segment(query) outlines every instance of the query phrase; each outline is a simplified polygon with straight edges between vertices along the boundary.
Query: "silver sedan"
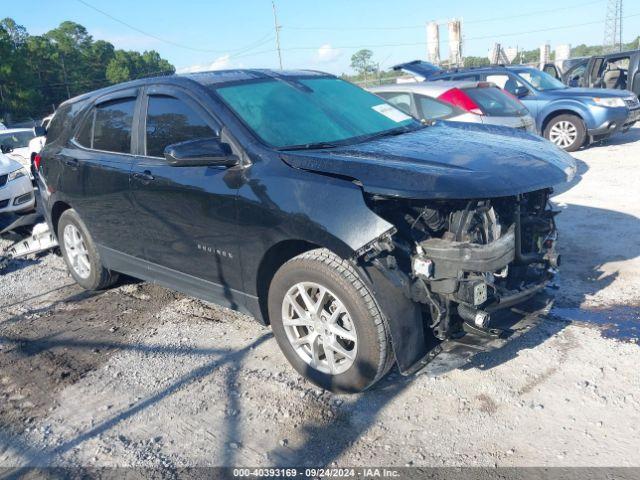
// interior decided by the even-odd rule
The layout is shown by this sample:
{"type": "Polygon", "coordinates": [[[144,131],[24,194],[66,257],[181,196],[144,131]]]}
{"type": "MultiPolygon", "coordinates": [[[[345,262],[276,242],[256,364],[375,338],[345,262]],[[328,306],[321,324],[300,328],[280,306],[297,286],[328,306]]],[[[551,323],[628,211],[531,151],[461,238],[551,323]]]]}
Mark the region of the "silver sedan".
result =
{"type": "Polygon", "coordinates": [[[519,129],[532,133],[537,133],[534,119],[524,105],[491,82],[465,81],[438,81],[425,83],[420,82],[393,84],[370,88],[370,91],[382,97],[401,110],[420,120],[428,120],[443,119],[454,121],[500,125],[519,129]]]}

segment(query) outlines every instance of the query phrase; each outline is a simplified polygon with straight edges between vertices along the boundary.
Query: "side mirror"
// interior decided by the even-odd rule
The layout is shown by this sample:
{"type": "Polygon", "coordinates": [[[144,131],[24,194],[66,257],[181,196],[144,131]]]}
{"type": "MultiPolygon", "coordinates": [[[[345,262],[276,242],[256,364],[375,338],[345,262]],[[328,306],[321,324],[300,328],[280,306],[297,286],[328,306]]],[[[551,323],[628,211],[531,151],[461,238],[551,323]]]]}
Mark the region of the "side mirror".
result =
{"type": "Polygon", "coordinates": [[[170,145],[165,148],[164,155],[169,165],[177,167],[194,166],[223,166],[230,167],[238,164],[239,160],[232,152],[228,143],[221,142],[219,138],[206,138],[187,141],[170,145]]]}
{"type": "Polygon", "coordinates": [[[33,127],[33,132],[36,137],[41,137],[46,136],[46,128],[42,126],[37,126],[33,127]]]}
{"type": "Polygon", "coordinates": [[[11,153],[13,150],[13,148],[8,145],[3,145],[0,145],[0,149],[1,153],[6,154],[11,153]]]}
{"type": "Polygon", "coordinates": [[[529,91],[526,87],[522,86],[518,86],[520,87],[516,87],[514,91],[514,95],[519,98],[521,98],[525,97],[529,95],[529,91]]]}

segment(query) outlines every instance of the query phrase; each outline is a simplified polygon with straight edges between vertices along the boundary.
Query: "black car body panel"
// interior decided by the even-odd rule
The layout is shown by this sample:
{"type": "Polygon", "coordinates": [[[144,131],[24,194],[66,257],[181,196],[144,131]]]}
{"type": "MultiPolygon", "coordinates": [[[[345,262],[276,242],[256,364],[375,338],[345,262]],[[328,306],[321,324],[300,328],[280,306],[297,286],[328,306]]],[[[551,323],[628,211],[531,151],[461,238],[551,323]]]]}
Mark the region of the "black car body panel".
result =
{"type": "Polygon", "coordinates": [[[574,163],[570,156],[540,137],[505,127],[440,121],[431,127],[397,136],[392,136],[350,146],[330,149],[287,153],[284,158],[287,163],[301,169],[337,175],[358,180],[367,193],[418,199],[479,198],[514,195],[562,183],[571,175],[574,163]]]}
{"type": "MultiPolygon", "coordinates": [[[[321,246],[356,264],[386,317],[398,366],[405,373],[422,360],[446,334],[448,327],[443,322],[436,339],[425,314],[430,295],[411,263],[420,257],[419,238],[413,239],[405,221],[397,221],[388,199],[411,211],[424,210],[413,225],[432,207],[453,219],[460,199],[492,199],[511,223],[510,206],[516,203],[539,213],[547,194],[528,194],[568,180],[576,169],[570,158],[544,140],[506,128],[441,123],[409,133],[376,139],[354,145],[316,150],[281,151],[265,146],[214,92],[218,86],[272,79],[334,77],[316,72],[280,72],[245,70],[145,79],[114,86],[73,99],[59,107],[50,127],[38,176],[46,217],[54,231],[62,210],[75,208],[94,238],[106,267],[248,313],[268,324],[266,297],[271,277],[283,262],[304,251],[321,246]],[[146,156],[144,115],[149,97],[156,94],[181,98],[199,112],[216,136],[226,143],[239,161],[233,166],[170,166],[161,158],[146,156]],[[82,120],[100,103],[129,96],[134,88],[136,102],[130,153],[110,153],[84,147],[75,141],[82,120]],[[427,206],[429,200],[442,201],[456,199],[444,205],[427,206]],[[420,199],[420,205],[404,203],[420,199]]],[[[438,294],[456,300],[458,282],[452,278],[438,279],[438,294]]],[[[477,208],[466,200],[468,213],[477,208]]],[[[439,320],[444,312],[436,308],[439,320]]]]}

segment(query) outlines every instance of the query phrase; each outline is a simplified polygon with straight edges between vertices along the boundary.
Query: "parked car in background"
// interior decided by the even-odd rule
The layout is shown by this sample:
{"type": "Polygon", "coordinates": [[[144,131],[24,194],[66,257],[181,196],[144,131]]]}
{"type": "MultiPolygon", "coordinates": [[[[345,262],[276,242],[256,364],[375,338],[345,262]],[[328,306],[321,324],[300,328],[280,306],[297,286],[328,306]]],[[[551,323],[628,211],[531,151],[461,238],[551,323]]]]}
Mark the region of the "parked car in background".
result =
{"type": "Polygon", "coordinates": [[[8,129],[0,131],[0,148],[1,152],[8,156],[8,157],[21,163],[23,166],[30,167],[30,162],[29,143],[35,136],[34,132],[32,128],[18,128],[16,129],[8,129]]]}
{"type": "Polygon", "coordinates": [[[34,127],[33,131],[35,136],[29,142],[29,151],[30,165],[33,173],[35,173],[34,168],[34,161],[35,157],[41,150],[45,143],[46,139],[46,132],[53,115],[49,115],[43,119],[38,127],[34,127]]]}
{"type": "Polygon", "coordinates": [[[0,215],[7,213],[12,213],[32,210],[35,204],[35,198],[29,172],[21,163],[11,158],[4,154],[0,153],[0,215]]]}
{"type": "Polygon", "coordinates": [[[114,284],[119,272],[152,281],[253,315],[271,328],[286,358],[303,375],[324,388],[338,392],[363,391],[384,376],[395,363],[405,376],[422,368],[446,339],[488,332],[492,310],[520,303],[544,288],[560,261],[555,249],[555,215],[548,203],[551,187],[573,179],[576,167],[572,158],[544,140],[518,130],[444,121],[426,126],[380,98],[332,75],[308,71],[231,70],[143,79],[116,85],[68,100],[58,108],[47,131],[47,141],[36,162],[43,208],[71,275],[84,289],[102,289],[114,284]]]}
{"type": "Polygon", "coordinates": [[[603,89],[569,88],[558,80],[534,67],[520,66],[497,66],[463,69],[442,70],[426,62],[417,61],[399,65],[394,68],[416,73],[427,81],[458,80],[485,81],[492,82],[519,98],[535,118],[537,130],[546,138],[567,151],[574,151],[582,146],[608,137],[617,132],[628,130],[640,117],[640,103],[635,95],[627,91],[603,89]]]}
{"type": "Polygon", "coordinates": [[[584,67],[587,63],[590,57],[577,57],[568,59],[555,61],[543,64],[540,65],[540,69],[551,76],[571,87],[579,87],[579,76],[575,76],[579,73],[584,71],[584,67]]]}
{"type": "Polygon", "coordinates": [[[640,96],[640,49],[631,51],[619,52],[593,56],[578,63],[561,75],[562,81],[567,85],[579,87],[627,90],[633,92],[636,96],[640,96]]]}
{"type": "Polygon", "coordinates": [[[536,133],[535,121],[524,105],[492,83],[469,81],[442,81],[444,82],[392,84],[371,88],[370,91],[383,98],[404,112],[420,120],[432,120],[443,119],[454,121],[499,125],[520,129],[532,133],[536,133]]]}

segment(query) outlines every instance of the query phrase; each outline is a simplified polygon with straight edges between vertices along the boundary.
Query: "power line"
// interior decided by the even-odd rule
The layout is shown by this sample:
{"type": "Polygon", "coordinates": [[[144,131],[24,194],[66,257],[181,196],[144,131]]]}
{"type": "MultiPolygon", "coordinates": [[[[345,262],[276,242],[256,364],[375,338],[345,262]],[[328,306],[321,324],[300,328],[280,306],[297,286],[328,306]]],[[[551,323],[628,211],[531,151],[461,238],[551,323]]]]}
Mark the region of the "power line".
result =
{"type": "MultiPolygon", "coordinates": [[[[292,26],[284,25],[283,28],[294,30],[321,30],[326,31],[331,30],[340,31],[390,30],[424,29],[426,24],[418,25],[390,26],[349,27],[345,26],[292,26]]],[[[582,8],[589,5],[603,3],[604,0],[596,0],[589,2],[584,2],[567,6],[544,10],[532,11],[527,13],[498,17],[494,17],[467,21],[465,19],[465,24],[483,23],[518,18],[547,13],[551,13],[576,8],[582,8]]]]}
{"type": "MultiPolygon", "coordinates": [[[[143,30],[108,13],[83,0],[75,0],[87,7],[105,16],[116,22],[121,24],[141,34],[167,44],[180,48],[193,51],[211,53],[228,53],[230,50],[216,50],[194,47],[169,40],[143,30]]],[[[241,51],[249,47],[245,46],[232,51],[241,51]]],[[[257,42],[253,42],[251,45],[257,42]]],[[[257,46],[263,45],[261,44],[257,46]]]]}
{"type": "MultiPolygon", "coordinates": [[[[463,38],[465,42],[476,40],[494,39],[506,37],[526,35],[526,34],[539,33],[570,28],[574,28],[591,25],[602,24],[601,20],[595,21],[559,26],[533,30],[498,34],[500,33],[483,36],[463,38]]],[[[388,44],[351,45],[335,46],[332,48],[341,49],[351,49],[368,48],[391,47],[420,46],[426,45],[427,41],[422,41],[420,42],[415,42],[388,44]]],[[[283,49],[284,51],[299,50],[316,50],[320,47],[301,46],[303,47],[292,47],[283,49]]],[[[623,17],[624,19],[640,16],[640,13],[639,13],[623,17]]],[[[444,41],[440,43],[448,43],[444,41]]]]}

